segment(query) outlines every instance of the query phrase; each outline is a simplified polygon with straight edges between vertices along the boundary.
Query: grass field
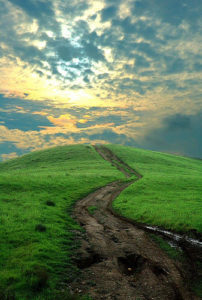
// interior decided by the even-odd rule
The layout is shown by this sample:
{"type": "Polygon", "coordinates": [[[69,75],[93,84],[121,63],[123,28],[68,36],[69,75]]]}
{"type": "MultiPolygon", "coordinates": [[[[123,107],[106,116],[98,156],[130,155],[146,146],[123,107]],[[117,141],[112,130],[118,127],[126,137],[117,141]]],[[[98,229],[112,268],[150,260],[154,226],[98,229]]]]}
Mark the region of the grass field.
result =
{"type": "MultiPolygon", "coordinates": [[[[19,300],[32,299],[36,300],[49,299],[71,299],[59,294],[62,288],[61,282],[66,282],[76,276],[78,271],[71,261],[71,256],[79,245],[75,238],[75,230],[82,230],[71,217],[72,207],[75,202],[96,189],[118,179],[127,181],[123,174],[110,164],[101,158],[91,145],[75,145],[54,148],[31,153],[19,158],[0,163],[0,299],[15,299],[19,300]]],[[[202,161],[155,152],[115,145],[107,145],[113,152],[129,165],[140,173],[143,177],[123,191],[113,204],[114,208],[121,214],[141,222],[158,225],[179,231],[188,231],[192,229],[202,232],[201,202],[202,194],[202,161]]],[[[97,208],[93,206],[88,208],[89,213],[93,215],[97,208]]]]}
{"type": "Polygon", "coordinates": [[[114,153],[130,166],[143,175],[143,178],[131,185],[121,193],[121,195],[114,201],[113,206],[116,211],[125,216],[136,220],[137,221],[160,226],[169,229],[186,232],[194,229],[202,233],[202,161],[194,159],[140,149],[116,145],[107,145],[114,153]]]}
{"type": "Polygon", "coordinates": [[[54,297],[61,288],[59,282],[68,280],[75,275],[77,271],[71,263],[71,255],[78,244],[74,239],[74,230],[80,228],[71,217],[72,205],[79,199],[101,186],[118,179],[124,179],[124,176],[107,162],[103,160],[91,146],[74,145],[76,146],[59,147],[31,153],[20,158],[10,160],[0,164],[0,299],[11,299],[14,294],[16,299],[60,299],[59,295],[54,297]]]}

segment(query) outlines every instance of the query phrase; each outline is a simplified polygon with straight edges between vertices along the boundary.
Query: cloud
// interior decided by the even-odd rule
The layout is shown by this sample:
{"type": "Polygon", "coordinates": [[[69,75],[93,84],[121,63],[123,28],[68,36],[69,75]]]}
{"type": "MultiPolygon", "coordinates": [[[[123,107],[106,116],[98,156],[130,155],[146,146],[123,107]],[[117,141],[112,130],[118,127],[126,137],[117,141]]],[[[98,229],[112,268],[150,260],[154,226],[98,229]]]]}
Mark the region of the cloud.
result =
{"type": "Polygon", "coordinates": [[[197,113],[199,114],[192,115],[176,114],[166,117],[162,120],[162,124],[158,128],[154,128],[148,131],[147,135],[143,139],[140,144],[140,145],[153,150],[163,151],[185,155],[195,157],[202,158],[202,113],[197,113]]]}
{"type": "Polygon", "coordinates": [[[135,55],[135,69],[138,68],[147,68],[151,65],[150,64],[147,59],[143,56],[137,55],[135,55]]]}
{"type": "Polygon", "coordinates": [[[9,129],[19,129],[24,131],[35,130],[40,131],[40,126],[51,126],[51,122],[48,120],[44,114],[34,114],[27,112],[29,111],[23,111],[21,108],[19,111],[18,107],[14,113],[13,111],[9,112],[10,111],[2,112],[0,110],[0,118],[9,129]]]}
{"type": "Polygon", "coordinates": [[[200,14],[199,11],[201,7],[201,2],[197,0],[193,0],[191,3],[189,0],[177,0],[179,1],[173,0],[167,1],[155,0],[149,1],[151,0],[140,0],[142,1],[136,0],[138,1],[134,1],[132,11],[134,14],[139,16],[144,15],[152,15],[161,19],[162,22],[168,23],[177,26],[185,19],[186,20],[190,22],[188,23],[193,23],[196,19],[200,18],[200,14]]]}
{"type": "Polygon", "coordinates": [[[109,6],[105,8],[101,11],[101,18],[102,22],[105,22],[111,19],[115,16],[116,16],[117,11],[117,7],[113,6],[109,6]]]}
{"type": "Polygon", "coordinates": [[[78,52],[77,48],[75,48],[69,45],[70,46],[65,45],[67,46],[61,46],[57,48],[57,51],[58,55],[62,60],[67,61],[71,61],[74,57],[78,57],[78,52]]]}
{"type": "Polygon", "coordinates": [[[55,30],[55,31],[58,30],[58,24],[56,20],[55,11],[52,1],[46,1],[40,0],[34,1],[36,0],[28,0],[24,1],[18,0],[9,0],[9,2],[16,6],[24,12],[30,17],[37,20],[39,22],[39,26],[51,28],[55,30]]]}
{"type": "Polygon", "coordinates": [[[46,16],[54,16],[54,12],[52,7],[52,3],[49,1],[39,1],[41,0],[36,1],[32,0],[28,0],[25,2],[23,2],[19,0],[8,0],[12,3],[18,6],[22,9],[29,15],[37,19],[46,16]]]}
{"type": "Polygon", "coordinates": [[[18,157],[18,156],[16,152],[11,152],[13,153],[6,154],[2,154],[1,156],[3,161],[14,158],[18,157]]]}
{"type": "MultiPolygon", "coordinates": [[[[173,0],[162,4],[159,0],[126,2],[105,1],[106,5],[98,1],[95,7],[92,1],[88,2],[79,0],[71,3],[65,3],[59,0],[55,2],[51,1],[37,1],[29,0],[25,3],[18,0],[11,0],[4,4],[4,11],[8,21],[2,18],[1,25],[5,30],[3,34],[4,49],[6,56],[15,59],[15,65],[19,68],[18,73],[13,77],[17,78],[21,68],[28,71],[24,74],[25,78],[31,70],[38,76],[33,86],[40,86],[42,99],[49,99],[51,94],[56,98],[63,97],[62,91],[76,90],[87,88],[98,93],[104,88],[106,92],[105,99],[110,97],[115,103],[117,94],[121,92],[123,85],[127,97],[133,97],[135,92],[141,95],[157,87],[161,88],[163,84],[158,78],[182,73],[182,77],[177,79],[179,86],[191,68],[198,73],[200,69],[198,55],[200,47],[195,48],[196,41],[199,37],[197,31],[193,31],[189,21],[197,26],[199,21],[197,12],[199,4],[195,1],[192,8],[188,2],[173,0]],[[134,80],[139,80],[139,86],[135,85],[125,86],[122,74],[123,69],[132,76],[134,80]],[[140,76],[148,77],[146,85],[141,82],[140,76]],[[107,19],[112,19],[111,26],[104,24],[107,19]],[[101,18],[91,19],[94,15],[101,13],[101,18]],[[50,26],[55,22],[59,25],[60,29],[50,26]],[[101,78],[101,73],[108,74],[106,78],[101,78]],[[175,22],[176,17],[181,20],[179,24],[175,22]],[[166,22],[165,11],[170,21],[166,22]],[[190,34],[193,37],[189,47],[190,34]],[[53,88],[53,81],[59,90],[53,88]],[[197,15],[195,21],[192,17],[193,14],[197,15]],[[65,18],[69,11],[70,18],[65,18]],[[11,36],[17,37],[13,40],[11,36]],[[46,89],[41,88],[48,85],[46,89]]],[[[34,99],[36,96],[35,89],[26,81],[24,91],[29,84],[29,98],[34,99]]],[[[10,90],[15,78],[8,87],[10,90]]],[[[29,82],[33,81],[31,73],[29,82]]],[[[5,76],[11,73],[9,69],[5,76]]],[[[14,70],[14,63],[10,67],[14,70]]],[[[15,90],[21,85],[17,84],[15,90]]],[[[7,60],[5,66],[9,64],[7,60]]]]}
{"type": "Polygon", "coordinates": [[[101,61],[105,61],[105,58],[101,49],[100,50],[97,46],[92,43],[87,42],[83,42],[83,44],[84,50],[88,58],[94,60],[96,62],[101,61]]]}
{"type": "Polygon", "coordinates": [[[167,58],[167,62],[166,73],[168,74],[179,73],[183,73],[183,72],[185,69],[185,64],[184,60],[180,59],[181,58],[175,59],[169,57],[167,58]]]}
{"type": "Polygon", "coordinates": [[[17,148],[12,142],[8,141],[0,141],[0,160],[3,159],[2,155],[5,155],[5,157],[10,155],[10,153],[16,153],[18,156],[23,154],[24,152],[24,150],[20,149],[17,148]]]}
{"type": "Polygon", "coordinates": [[[65,16],[69,16],[71,20],[78,16],[82,16],[86,11],[87,10],[91,7],[91,1],[81,0],[75,0],[70,2],[62,1],[58,1],[58,9],[63,12],[65,16]]]}
{"type": "Polygon", "coordinates": [[[47,117],[49,121],[55,125],[56,127],[59,126],[57,127],[62,127],[70,130],[74,130],[75,132],[76,128],[76,124],[77,122],[76,118],[74,118],[69,114],[66,114],[62,115],[57,118],[53,117],[54,116],[49,116],[47,117]]]}
{"type": "Polygon", "coordinates": [[[34,115],[35,115],[35,114],[43,116],[47,116],[49,114],[46,112],[40,111],[36,111],[31,113],[34,115]]]}
{"type": "MultiPolygon", "coordinates": [[[[186,0],[136,0],[132,1],[114,0],[75,0],[71,1],[33,0],[22,1],[18,0],[1,0],[0,25],[3,29],[0,38],[0,70],[1,74],[0,93],[1,138],[4,144],[8,142],[25,151],[51,145],[65,140],[78,142],[95,139],[103,142],[111,139],[116,142],[134,145],[142,140],[146,146],[174,150],[177,134],[187,139],[194,137],[187,133],[193,131],[195,116],[202,110],[201,101],[201,27],[200,10],[202,2],[197,0],[190,1],[186,0]],[[170,147],[163,138],[165,132],[170,137],[170,147]],[[176,136],[171,138],[172,125],[176,136]]],[[[188,144],[184,144],[185,152],[196,153],[188,144]]],[[[9,153],[20,153],[15,149],[9,149],[9,153]]]]}
{"type": "Polygon", "coordinates": [[[173,131],[182,130],[186,130],[191,129],[192,126],[191,121],[191,117],[189,116],[180,114],[176,114],[176,115],[170,117],[170,116],[164,119],[163,123],[164,123],[167,130],[170,131],[175,130],[173,131]]]}
{"type": "Polygon", "coordinates": [[[202,72],[202,63],[198,62],[194,64],[194,71],[198,72],[202,72]]]}

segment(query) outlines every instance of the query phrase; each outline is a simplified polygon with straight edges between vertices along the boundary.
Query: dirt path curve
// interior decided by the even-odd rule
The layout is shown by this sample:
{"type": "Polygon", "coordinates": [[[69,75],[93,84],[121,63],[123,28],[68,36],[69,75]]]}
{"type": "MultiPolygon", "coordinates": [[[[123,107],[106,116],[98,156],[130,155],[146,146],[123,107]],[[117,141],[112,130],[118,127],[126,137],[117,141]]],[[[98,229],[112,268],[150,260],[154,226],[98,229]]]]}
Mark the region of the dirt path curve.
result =
{"type": "MultiPolygon", "coordinates": [[[[112,299],[129,300],[127,299],[146,300],[154,299],[163,300],[191,300],[200,299],[191,294],[186,287],[185,283],[186,279],[186,275],[180,263],[172,261],[148,236],[144,231],[137,228],[133,225],[112,215],[108,207],[113,200],[132,182],[126,183],[114,182],[92,193],[76,203],[74,214],[79,223],[84,227],[86,233],[80,237],[82,246],[79,250],[77,264],[82,271],[82,275],[75,281],[70,286],[73,292],[87,293],[94,299],[112,299]],[[88,207],[95,206],[97,207],[93,214],[89,214],[88,207]]],[[[103,146],[96,146],[95,148],[102,157],[112,163],[128,177],[135,174],[139,179],[142,176],[125,164],[109,150],[103,146]]]]}

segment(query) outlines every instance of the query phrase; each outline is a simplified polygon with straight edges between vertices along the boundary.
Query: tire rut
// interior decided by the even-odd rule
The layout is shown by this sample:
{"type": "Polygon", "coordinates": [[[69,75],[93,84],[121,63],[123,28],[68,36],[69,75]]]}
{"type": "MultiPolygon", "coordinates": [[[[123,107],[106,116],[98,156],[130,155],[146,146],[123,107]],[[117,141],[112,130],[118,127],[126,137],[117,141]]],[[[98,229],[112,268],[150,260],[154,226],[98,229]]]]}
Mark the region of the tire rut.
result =
{"type": "MultiPolygon", "coordinates": [[[[112,214],[109,208],[112,202],[125,188],[129,186],[132,182],[125,183],[118,181],[109,184],[90,194],[86,197],[76,203],[74,215],[77,220],[85,230],[85,235],[79,237],[81,244],[75,263],[82,270],[81,274],[69,287],[73,293],[77,292],[89,294],[94,299],[116,299],[125,300],[129,299],[144,300],[148,299],[165,300],[192,300],[200,299],[190,293],[185,283],[186,275],[181,264],[168,258],[166,254],[148,237],[147,233],[124,220],[112,214]],[[96,206],[94,213],[90,214],[88,210],[89,206],[96,206]]],[[[95,146],[96,151],[105,159],[111,162],[128,177],[136,175],[138,181],[142,176],[131,168],[117,157],[110,150],[103,146],[95,146]]]]}

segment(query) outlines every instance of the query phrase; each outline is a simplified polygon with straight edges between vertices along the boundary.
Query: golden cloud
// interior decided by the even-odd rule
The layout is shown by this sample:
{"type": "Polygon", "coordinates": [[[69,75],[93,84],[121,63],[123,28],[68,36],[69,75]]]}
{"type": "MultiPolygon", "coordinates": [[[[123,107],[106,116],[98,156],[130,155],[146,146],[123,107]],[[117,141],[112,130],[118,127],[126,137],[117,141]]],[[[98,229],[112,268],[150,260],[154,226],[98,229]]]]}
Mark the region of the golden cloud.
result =
{"type": "Polygon", "coordinates": [[[14,158],[18,157],[18,156],[16,152],[11,152],[13,153],[6,154],[2,154],[1,156],[3,161],[14,158]]]}
{"type": "MultiPolygon", "coordinates": [[[[31,148],[31,151],[40,150],[56,146],[75,144],[80,144],[89,143],[93,142],[91,140],[85,137],[85,138],[80,137],[82,138],[76,140],[72,137],[51,136],[50,134],[50,138],[49,141],[46,141],[44,135],[48,135],[48,131],[43,132],[31,131],[24,132],[20,130],[16,129],[11,129],[10,131],[7,127],[3,126],[0,126],[1,135],[0,138],[0,142],[10,142],[14,144],[18,149],[30,150],[31,148]]],[[[12,158],[17,157],[17,153],[15,152],[11,152],[13,153],[6,154],[2,154],[2,159],[4,160],[12,158]]],[[[94,140],[93,143],[106,143],[105,141],[101,140],[94,140]]]]}
{"type": "Polygon", "coordinates": [[[65,115],[61,115],[57,118],[56,118],[52,116],[48,116],[47,119],[56,126],[62,127],[70,129],[73,129],[77,126],[75,126],[77,122],[78,121],[69,114],[63,114],[65,115]]]}
{"type": "Polygon", "coordinates": [[[36,115],[47,116],[48,114],[48,113],[43,111],[36,111],[31,113],[34,115],[36,115]]]}

